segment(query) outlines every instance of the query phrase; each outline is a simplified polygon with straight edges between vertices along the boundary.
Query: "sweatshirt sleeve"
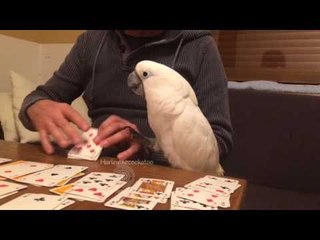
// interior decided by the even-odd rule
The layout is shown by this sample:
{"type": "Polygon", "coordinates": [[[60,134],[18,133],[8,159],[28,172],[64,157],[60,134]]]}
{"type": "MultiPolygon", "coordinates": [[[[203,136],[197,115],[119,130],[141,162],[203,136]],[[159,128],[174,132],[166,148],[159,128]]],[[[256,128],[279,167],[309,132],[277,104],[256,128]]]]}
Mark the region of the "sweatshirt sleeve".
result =
{"type": "Polygon", "coordinates": [[[209,36],[202,46],[202,57],[197,79],[196,80],[193,87],[197,96],[199,105],[200,108],[208,120],[216,137],[218,144],[220,156],[220,160],[224,160],[230,152],[232,147],[232,127],[230,117],[228,94],[227,80],[220,54],[213,38],[209,36]]]}
{"type": "Polygon", "coordinates": [[[74,99],[81,95],[84,89],[85,83],[88,76],[88,72],[85,67],[85,51],[86,33],[82,33],[78,38],[77,41],[67,56],[62,64],[59,68],[47,82],[43,85],[38,86],[35,90],[30,93],[24,100],[19,113],[19,117],[21,121],[26,128],[30,130],[35,131],[35,129],[26,112],[29,107],[36,102],[43,99],[48,99],[60,102],[65,102],[70,104],[74,99]]]}

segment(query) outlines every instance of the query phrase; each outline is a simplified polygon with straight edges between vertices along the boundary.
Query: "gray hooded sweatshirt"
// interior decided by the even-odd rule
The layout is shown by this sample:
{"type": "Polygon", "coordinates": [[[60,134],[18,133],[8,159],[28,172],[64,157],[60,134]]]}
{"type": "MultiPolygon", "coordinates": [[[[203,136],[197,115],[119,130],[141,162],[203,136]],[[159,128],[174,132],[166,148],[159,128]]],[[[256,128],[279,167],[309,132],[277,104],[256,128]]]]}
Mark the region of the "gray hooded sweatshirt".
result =
{"type": "MultiPolygon", "coordinates": [[[[81,34],[76,43],[60,67],[44,85],[39,86],[25,98],[19,116],[24,126],[31,130],[35,130],[33,125],[26,113],[27,108],[37,101],[43,99],[49,99],[61,102],[70,103],[82,94],[89,109],[88,113],[93,122],[92,127],[99,127],[101,123],[111,115],[117,115],[136,124],[141,133],[149,137],[155,137],[148,123],[147,118],[146,102],[142,97],[132,94],[127,85],[127,77],[133,71],[136,64],[142,60],[152,60],[166,65],[173,68],[189,81],[197,96],[200,108],[210,123],[217,139],[220,155],[220,160],[224,160],[232,149],[232,128],[230,118],[227,87],[227,81],[222,61],[213,38],[209,31],[184,30],[167,30],[161,36],[149,38],[136,38],[126,36],[122,31],[92,30],[81,34]]],[[[161,164],[167,164],[166,160],[161,153],[152,153],[149,159],[161,164]]],[[[104,149],[103,155],[114,156],[122,149],[114,148],[104,149]]]]}

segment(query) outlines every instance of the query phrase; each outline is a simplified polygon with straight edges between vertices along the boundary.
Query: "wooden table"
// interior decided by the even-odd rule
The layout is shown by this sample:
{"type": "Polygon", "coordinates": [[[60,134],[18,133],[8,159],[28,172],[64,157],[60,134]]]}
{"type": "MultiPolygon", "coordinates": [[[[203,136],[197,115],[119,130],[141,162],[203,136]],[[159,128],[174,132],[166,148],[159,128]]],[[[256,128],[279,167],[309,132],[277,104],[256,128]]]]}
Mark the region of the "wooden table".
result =
{"type": "MultiPolygon", "coordinates": [[[[167,180],[171,180],[175,182],[174,189],[177,187],[182,187],[186,184],[206,175],[207,174],[188,171],[151,164],[153,162],[147,161],[137,164],[137,162],[129,161],[120,162],[112,158],[102,157],[96,161],[68,159],[66,155],[66,151],[56,151],[56,153],[52,155],[45,154],[40,145],[26,144],[21,144],[13,142],[8,142],[0,140],[0,157],[6,158],[10,158],[14,160],[24,160],[56,164],[65,164],[87,166],[89,167],[85,172],[86,174],[93,171],[110,172],[126,171],[131,178],[128,183],[125,187],[132,185],[137,180],[141,177],[156,178],[167,180]]],[[[105,207],[103,203],[98,203],[86,201],[77,201],[74,204],[64,209],[77,210],[106,210],[111,208],[105,207]]],[[[231,196],[231,207],[227,209],[240,209],[247,183],[246,180],[239,179],[241,186],[231,196]]],[[[53,194],[48,190],[51,188],[28,185],[28,188],[22,190],[15,194],[0,200],[0,205],[25,193],[40,193],[53,194]]],[[[155,208],[157,210],[170,210],[170,198],[166,204],[157,204],[155,208]]]]}

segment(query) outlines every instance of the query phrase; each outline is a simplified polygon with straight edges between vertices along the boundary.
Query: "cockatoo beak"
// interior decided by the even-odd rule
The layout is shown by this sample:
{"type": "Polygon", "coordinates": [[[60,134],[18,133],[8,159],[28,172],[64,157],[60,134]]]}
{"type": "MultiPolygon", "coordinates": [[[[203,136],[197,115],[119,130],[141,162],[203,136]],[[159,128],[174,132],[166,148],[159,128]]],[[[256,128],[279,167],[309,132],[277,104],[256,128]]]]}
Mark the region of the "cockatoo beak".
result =
{"type": "Polygon", "coordinates": [[[142,82],[142,81],[137,74],[136,74],[134,70],[128,77],[128,81],[127,82],[128,86],[133,93],[140,96],[144,96],[144,88],[142,82]]]}

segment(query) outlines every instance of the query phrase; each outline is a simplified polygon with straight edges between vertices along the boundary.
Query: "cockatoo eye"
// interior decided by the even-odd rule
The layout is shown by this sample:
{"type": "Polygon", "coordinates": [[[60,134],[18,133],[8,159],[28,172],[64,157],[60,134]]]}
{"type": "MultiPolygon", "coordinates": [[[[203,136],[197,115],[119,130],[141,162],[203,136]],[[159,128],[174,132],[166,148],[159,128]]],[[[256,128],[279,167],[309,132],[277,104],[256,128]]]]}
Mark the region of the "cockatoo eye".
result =
{"type": "Polygon", "coordinates": [[[148,73],[144,71],[143,74],[144,77],[147,77],[148,75],[148,73]]]}

